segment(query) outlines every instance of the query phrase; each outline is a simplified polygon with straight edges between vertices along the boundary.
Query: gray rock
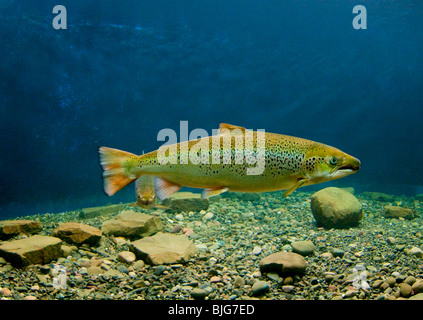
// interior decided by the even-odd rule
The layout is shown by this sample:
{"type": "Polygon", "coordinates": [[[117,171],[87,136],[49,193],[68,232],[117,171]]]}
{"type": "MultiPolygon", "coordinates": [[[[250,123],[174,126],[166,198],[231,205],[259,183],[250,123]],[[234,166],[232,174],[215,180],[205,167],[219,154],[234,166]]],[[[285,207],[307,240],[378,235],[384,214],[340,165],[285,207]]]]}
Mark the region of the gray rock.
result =
{"type": "Polygon", "coordinates": [[[260,271],[264,273],[267,272],[275,272],[282,276],[286,275],[301,274],[305,271],[307,264],[306,260],[300,255],[296,253],[290,252],[278,252],[270,255],[260,260],[260,271]]]}
{"type": "Polygon", "coordinates": [[[383,202],[394,202],[396,199],[396,197],[392,195],[379,192],[363,192],[362,195],[367,197],[371,199],[372,200],[383,202]]]}
{"type": "Polygon", "coordinates": [[[178,192],[173,194],[168,198],[163,201],[163,205],[171,209],[169,211],[178,212],[183,212],[196,211],[207,210],[209,206],[209,199],[201,199],[201,194],[197,193],[187,192],[178,192]]]}
{"type": "Polygon", "coordinates": [[[355,196],[346,191],[339,188],[329,187],[314,193],[311,199],[311,207],[313,215],[318,225],[327,228],[345,228],[357,226],[362,217],[362,206],[355,196]]]}
{"type": "Polygon", "coordinates": [[[162,223],[159,217],[138,212],[130,210],[127,210],[120,213],[112,219],[108,220],[103,223],[102,228],[103,233],[108,235],[121,236],[126,237],[132,239],[138,239],[142,237],[146,237],[156,233],[163,229],[162,223]]]}
{"type": "Polygon", "coordinates": [[[29,220],[5,220],[0,222],[0,239],[5,240],[22,233],[27,234],[32,234],[41,231],[43,226],[41,222],[37,221],[29,220]]]}
{"type": "Polygon", "coordinates": [[[14,266],[19,268],[25,266],[35,264],[46,264],[59,258],[62,254],[61,248],[62,240],[58,238],[47,236],[35,235],[24,239],[16,240],[4,243],[0,246],[0,254],[5,260],[10,262],[14,266]]]}
{"type": "Polygon", "coordinates": [[[156,235],[135,241],[130,244],[132,250],[138,258],[142,259],[146,262],[153,265],[169,264],[182,263],[186,262],[195,254],[196,250],[192,241],[185,236],[159,232],[156,235]]]}
{"type": "Polygon", "coordinates": [[[306,240],[308,241],[300,241],[292,242],[291,245],[293,249],[294,252],[303,255],[301,256],[306,256],[313,255],[315,247],[312,241],[306,240]]]}
{"type": "Polygon", "coordinates": [[[252,295],[257,296],[262,295],[269,291],[270,288],[267,282],[265,281],[256,281],[253,285],[251,289],[251,291],[252,295]]]}
{"type": "Polygon", "coordinates": [[[197,299],[203,299],[210,293],[204,289],[199,288],[195,288],[191,290],[190,294],[192,298],[197,299]]]}
{"type": "Polygon", "coordinates": [[[99,207],[95,207],[85,208],[80,211],[79,216],[80,219],[89,219],[94,218],[100,216],[109,216],[117,213],[123,210],[127,205],[125,204],[114,204],[116,205],[111,205],[99,207]]]}

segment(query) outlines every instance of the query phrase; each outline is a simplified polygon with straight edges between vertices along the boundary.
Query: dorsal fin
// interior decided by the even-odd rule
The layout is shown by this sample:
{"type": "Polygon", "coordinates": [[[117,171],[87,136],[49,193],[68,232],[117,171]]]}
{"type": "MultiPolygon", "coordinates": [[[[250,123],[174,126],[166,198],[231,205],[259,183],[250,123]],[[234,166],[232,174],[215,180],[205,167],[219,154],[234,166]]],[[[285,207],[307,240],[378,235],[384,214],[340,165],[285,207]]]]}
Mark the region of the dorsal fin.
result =
{"type": "Polygon", "coordinates": [[[220,123],[219,128],[218,134],[219,132],[220,134],[222,130],[226,129],[231,131],[237,129],[243,131],[241,132],[245,132],[247,129],[243,127],[229,124],[225,123],[220,123]]]}

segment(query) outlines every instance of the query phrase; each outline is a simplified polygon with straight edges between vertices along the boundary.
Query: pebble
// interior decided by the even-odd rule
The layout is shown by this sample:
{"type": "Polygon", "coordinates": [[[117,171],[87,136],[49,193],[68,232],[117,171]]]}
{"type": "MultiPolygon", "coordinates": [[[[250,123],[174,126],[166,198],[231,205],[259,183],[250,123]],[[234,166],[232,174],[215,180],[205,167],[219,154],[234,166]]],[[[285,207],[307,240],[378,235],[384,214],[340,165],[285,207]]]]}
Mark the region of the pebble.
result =
{"type": "MultiPolygon", "coordinates": [[[[208,299],[212,300],[277,299],[335,300],[342,299],[366,300],[417,299],[423,296],[421,248],[421,218],[417,217],[413,222],[405,220],[389,220],[380,216],[380,205],[358,195],[366,214],[360,222],[360,228],[338,229],[317,228],[310,213],[310,194],[299,192],[286,199],[279,198],[278,193],[270,193],[261,199],[272,198],[264,202],[242,203],[222,197],[222,201],[210,203],[210,211],[181,213],[184,222],[166,220],[166,214],[174,218],[173,213],[162,213],[163,231],[184,234],[196,245],[196,254],[187,261],[153,266],[142,260],[123,259],[122,253],[134,254],[130,251],[131,240],[123,237],[103,236],[97,246],[86,245],[76,246],[62,245],[66,256],[45,264],[30,266],[24,269],[17,269],[0,256],[0,299],[80,299],[146,299],[208,299]],[[306,261],[304,272],[300,275],[284,273],[274,269],[261,270],[259,264],[262,258],[284,251],[297,255],[306,261]],[[58,291],[53,289],[52,280],[55,263],[67,267],[68,289],[58,291]],[[352,269],[359,264],[366,266],[365,279],[371,286],[371,290],[358,290],[352,285],[355,278],[352,269]],[[311,243],[313,250],[301,253],[297,246],[303,242],[311,243]]],[[[42,235],[47,235],[58,227],[60,215],[40,216],[44,226],[42,235]]],[[[110,217],[97,217],[93,219],[88,219],[83,222],[98,228],[110,217]]],[[[69,213],[65,213],[61,219],[65,221],[76,221],[69,213]]],[[[404,205],[413,208],[414,203],[404,200],[404,205]]],[[[421,215],[421,209],[414,210],[421,215]]]]}
{"type": "Polygon", "coordinates": [[[13,296],[12,295],[12,293],[10,289],[6,288],[1,288],[0,291],[0,295],[7,297],[13,296]]]}
{"type": "Polygon", "coordinates": [[[412,247],[407,253],[409,255],[418,256],[416,257],[422,258],[423,256],[423,250],[419,249],[421,248],[416,247],[412,247]]]}
{"type": "Polygon", "coordinates": [[[243,278],[239,276],[236,276],[234,280],[234,286],[235,288],[239,288],[244,286],[245,282],[243,278]]]}
{"type": "Polygon", "coordinates": [[[269,291],[270,288],[267,282],[259,280],[259,281],[254,282],[254,283],[251,289],[252,295],[257,296],[263,295],[264,294],[269,291]]]}
{"type": "Polygon", "coordinates": [[[409,284],[405,283],[402,283],[399,285],[400,289],[400,294],[401,296],[406,298],[410,297],[413,291],[411,286],[409,284]]]}
{"type": "Polygon", "coordinates": [[[296,242],[292,242],[291,245],[293,249],[293,251],[304,256],[308,256],[313,254],[314,252],[315,246],[312,241],[298,241],[296,242]]]}
{"type": "Polygon", "coordinates": [[[204,299],[210,293],[204,289],[198,288],[194,288],[190,293],[191,297],[195,299],[204,299]]]}
{"type": "Polygon", "coordinates": [[[252,254],[257,256],[260,255],[260,254],[262,250],[263,249],[259,246],[255,246],[252,251],[252,254]]]}
{"type": "Polygon", "coordinates": [[[134,253],[129,251],[123,251],[118,253],[118,259],[122,262],[130,264],[136,260],[136,257],[134,253]]]}
{"type": "Polygon", "coordinates": [[[204,219],[206,220],[210,220],[213,219],[214,215],[212,212],[208,212],[204,215],[204,219]]]}

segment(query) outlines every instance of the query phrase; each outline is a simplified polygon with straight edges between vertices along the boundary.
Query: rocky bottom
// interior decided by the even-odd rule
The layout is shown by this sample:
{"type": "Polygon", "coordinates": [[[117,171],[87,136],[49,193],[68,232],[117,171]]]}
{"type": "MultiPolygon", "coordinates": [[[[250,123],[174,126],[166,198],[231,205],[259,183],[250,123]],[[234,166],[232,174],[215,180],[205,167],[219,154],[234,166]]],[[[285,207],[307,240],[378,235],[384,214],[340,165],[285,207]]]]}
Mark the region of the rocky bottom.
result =
{"type": "MultiPolygon", "coordinates": [[[[298,192],[285,199],[279,193],[265,193],[251,201],[235,197],[210,202],[208,209],[195,212],[173,213],[155,210],[130,209],[159,216],[163,228],[160,233],[184,235],[195,245],[195,252],[181,263],[153,262],[134,255],[133,239],[103,233],[97,243],[79,245],[63,242],[64,256],[45,264],[35,264],[18,268],[13,266],[5,258],[0,258],[0,298],[9,300],[32,299],[44,300],[59,299],[97,300],[101,299],[124,300],[142,299],[151,300],[175,299],[179,300],[196,299],[283,299],[330,300],[354,299],[373,300],[423,299],[423,253],[422,249],[423,231],[421,202],[415,198],[391,197],[377,200],[368,193],[355,196],[362,203],[363,215],[358,226],[342,229],[327,229],[317,226],[310,207],[311,193],[298,192]],[[305,269],[287,274],[271,268],[263,268],[265,258],[279,252],[294,252],[306,261],[305,269]],[[417,215],[411,220],[383,215],[384,207],[390,205],[411,208],[417,215]]],[[[18,218],[40,221],[43,227],[36,235],[53,236],[61,223],[75,222],[101,229],[103,223],[113,217],[109,215],[88,218],[76,211],[63,213],[34,215],[18,218]]],[[[19,234],[10,239],[1,241],[0,246],[14,240],[29,238],[27,234],[19,234]]]]}

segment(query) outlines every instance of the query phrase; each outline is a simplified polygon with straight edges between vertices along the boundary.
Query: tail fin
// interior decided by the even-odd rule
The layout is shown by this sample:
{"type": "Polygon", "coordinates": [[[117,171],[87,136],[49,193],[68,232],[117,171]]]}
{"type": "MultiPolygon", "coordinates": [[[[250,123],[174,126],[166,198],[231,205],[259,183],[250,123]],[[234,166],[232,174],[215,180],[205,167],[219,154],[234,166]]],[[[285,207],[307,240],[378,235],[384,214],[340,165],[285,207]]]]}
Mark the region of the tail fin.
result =
{"type": "Polygon", "coordinates": [[[134,154],[116,149],[104,147],[100,147],[99,150],[100,159],[100,163],[104,171],[103,174],[104,189],[105,193],[111,196],[118,191],[130,183],[135,180],[126,176],[123,169],[123,163],[128,157],[135,156],[134,154]]]}

